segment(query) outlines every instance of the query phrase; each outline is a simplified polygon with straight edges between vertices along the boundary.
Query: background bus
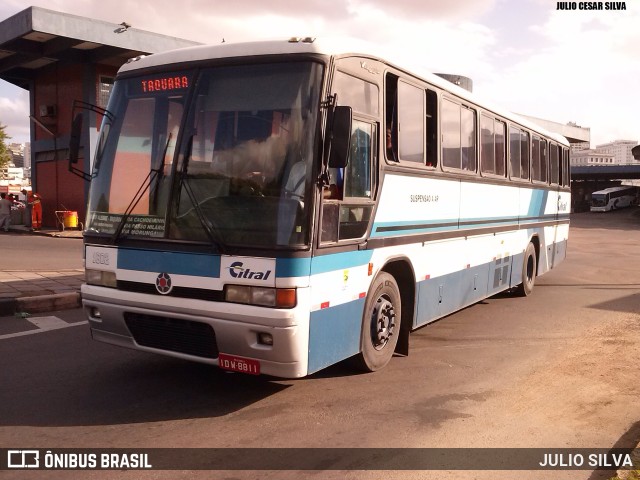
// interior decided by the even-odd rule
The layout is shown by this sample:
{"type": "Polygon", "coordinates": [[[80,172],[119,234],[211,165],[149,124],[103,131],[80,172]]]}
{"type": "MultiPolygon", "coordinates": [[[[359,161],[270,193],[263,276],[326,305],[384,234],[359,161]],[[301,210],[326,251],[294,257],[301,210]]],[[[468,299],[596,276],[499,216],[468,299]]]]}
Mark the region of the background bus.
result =
{"type": "Polygon", "coordinates": [[[590,210],[593,212],[605,212],[621,208],[628,207],[637,203],[638,199],[638,188],[634,186],[616,186],[593,192],[591,196],[591,205],[590,210]]]}
{"type": "Polygon", "coordinates": [[[196,47],[134,59],[119,70],[103,122],[93,169],[85,235],[86,281],[81,294],[94,340],[215,365],[232,371],[301,378],[347,358],[365,372],[383,368],[394,354],[409,354],[409,332],[501,291],[515,289],[525,296],[531,293],[537,276],[548,272],[565,258],[569,227],[570,191],[568,141],[501,108],[479,101],[470,93],[435,75],[411,72],[377,56],[344,52],[344,45],[297,38],[281,41],[196,47]]]}

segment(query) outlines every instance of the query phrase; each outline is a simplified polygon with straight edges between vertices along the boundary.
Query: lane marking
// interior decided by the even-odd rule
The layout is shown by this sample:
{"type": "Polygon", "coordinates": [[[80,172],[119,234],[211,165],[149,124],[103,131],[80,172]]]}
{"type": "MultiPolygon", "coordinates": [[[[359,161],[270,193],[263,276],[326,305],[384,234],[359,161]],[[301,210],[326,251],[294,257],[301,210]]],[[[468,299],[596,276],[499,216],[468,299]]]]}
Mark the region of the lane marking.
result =
{"type": "Polygon", "coordinates": [[[38,327],[38,329],[14,333],[10,334],[0,335],[0,340],[2,340],[40,333],[88,324],[88,320],[70,323],[66,322],[55,316],[48,316],[46,317],[36,317],[27,319],[29,322],[38,327]]]}
{"type": "Polygon", "coordinates": [[[37,317],[27,318],[27,322],[28,321],[37,327],[41,329],[63,328],[67,326],[69,322],[66,322],[59,318],[55,316],[45,316],[43,317],[37,317]]]}

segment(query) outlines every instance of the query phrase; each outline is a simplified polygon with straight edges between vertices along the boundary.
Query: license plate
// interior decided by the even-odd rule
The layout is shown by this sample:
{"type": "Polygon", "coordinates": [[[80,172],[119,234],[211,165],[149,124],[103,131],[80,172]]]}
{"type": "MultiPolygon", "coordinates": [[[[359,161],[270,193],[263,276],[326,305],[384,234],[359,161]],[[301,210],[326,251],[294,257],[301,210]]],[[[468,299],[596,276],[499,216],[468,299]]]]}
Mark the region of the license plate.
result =
{"type": "Polygon", "coordinates": [[[258,375],[260,374],[260,365],[259,361],[251,359],[224,354],[220,353],[218,357],[219,367],[223,369],[247,374],[258,375]]]}

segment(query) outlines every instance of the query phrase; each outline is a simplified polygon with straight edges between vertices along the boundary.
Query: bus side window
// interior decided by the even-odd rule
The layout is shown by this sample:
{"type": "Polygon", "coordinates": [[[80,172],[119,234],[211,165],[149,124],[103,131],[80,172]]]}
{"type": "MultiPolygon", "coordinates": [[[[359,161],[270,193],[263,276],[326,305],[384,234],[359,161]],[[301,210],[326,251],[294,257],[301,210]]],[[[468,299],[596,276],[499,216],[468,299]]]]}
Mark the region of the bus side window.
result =
{"type": "Polygon", "coordinates": [[[470,172],[476,172],[477,161],[476,128],[476,110],[445,98],[442,103],[441,121],[442,131],[442,161],[443,167],[470,172]]]}
{"type": "Polygon", "coordinates": [[[537,181],[541,180],[540,157],[540,144],[541,140],[539,136],[533,135],[532,140],[532,144],[531,171],[531,176],[532,180],[537,181]]]}
{"type": "Polygon", "coordinates": [[[460,105],[448,99],[444,99],[442,103],[442,118],[441,122],[442,138],[442,161],[444,167],[451,168],[460,169],[461,165],[461,141],[460,134],[461,130],[460,109],[460,105]]]}
{"type": "Polygon", "coordinates": [[[509,138],[510,146],[509,150],[510,166],[510,178],[520,178],[521,166],[520,158],[521,154],[520,143],[520,130],[512,125],[509,125],[509,138]]]}
{"type": "Polygon", "coordinates": [[[547,183],[547,172],[548,168],[547,153],[547,141],[535,135],[534,134],[532,144],[531,178],[535,181],[547,183]]]}
{"type": "Polygon", "coordinates": [[[432,90],[426,90],[426,97],[426,165],[429,167],[437,167],[437,122],[438,100],[436,92],[432,90]]]}
{"type": "Polygon", "coordinates": [[[505,176],[507,171],[506,164],[506,146],[505,142],[506,136],[506,123],[496,119],[495,124],[495,175],[505,176]]]}
{"type": "Polygon", "coordinates": [[[559,182],[559,167],[560,163],[559,158],[559,146],[554,144],[550,144],[550,183],[553,185],[557,185],[559,182]]]}
{"type": "Polygon", "coordinates": [[[531,160],[531,149],[530,136],[529,132],[520,129],[512,125],[509,125],[509,131],[510,147],[509,151],[510,157],[510,178],[514,178],[528,180],[531,160]]]}
{"type": "Polygon", "coordinates": [[[562,174],[562,182],[563,186],[568,187],[570,186],[570,171],[569,154],[569,150],[565,148],[563,151],[562,174]]]}
{"type": "Polygon", "coordinates": [[[540,146],[540,158],[541,178],[542,182],[548,183],[548,154],[548,150],[547,146],[548,144],[546,140],[542,140],[540,146]]]}
{"type": "Polygon", "coordinates": [[[521,166],[520,177],[525,180],[529,180],[530,161],[531,155],[530,136],[529,132],[525,131],[521,131],[521,166]]]}
{"type": "Polygon", "coordinates": [[[412,162],[419,164],[424,164],[424,158],[425,122],[426,118],[425,111],[425,91],[422,89],[401,80],[398,84],[398,138],[399,158],[401,161],[412,162]]]}
{"type": "Polygon", "coordinates": [[[388,72],[386,76],[385,93],[385,148],[387,159],[395,162],[399,161],[398,152],[398,102],[397,95],[398,77],[388,72]]]}

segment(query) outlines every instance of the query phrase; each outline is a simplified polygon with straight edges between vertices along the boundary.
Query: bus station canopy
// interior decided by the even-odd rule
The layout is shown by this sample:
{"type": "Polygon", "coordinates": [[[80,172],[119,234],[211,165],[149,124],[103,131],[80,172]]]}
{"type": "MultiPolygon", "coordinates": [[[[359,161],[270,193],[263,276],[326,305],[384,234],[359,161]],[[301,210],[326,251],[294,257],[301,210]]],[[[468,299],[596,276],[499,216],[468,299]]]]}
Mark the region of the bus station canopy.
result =
{"type": "Polygon", "coordinates": [[[39,70],[57,62],[68,63],[87,63],[100,64],[118,67],[125,63],[127,59],[143,54],[149,54],[184,47],[198,45],[199,43],[170,36],[162,35],[133,28],[124,21],[120,24],[116,24],[36,7],[30,7],[0,22],[0,78],[22,88],[29,90],[32,81],[38,76],[39,70]]]}

